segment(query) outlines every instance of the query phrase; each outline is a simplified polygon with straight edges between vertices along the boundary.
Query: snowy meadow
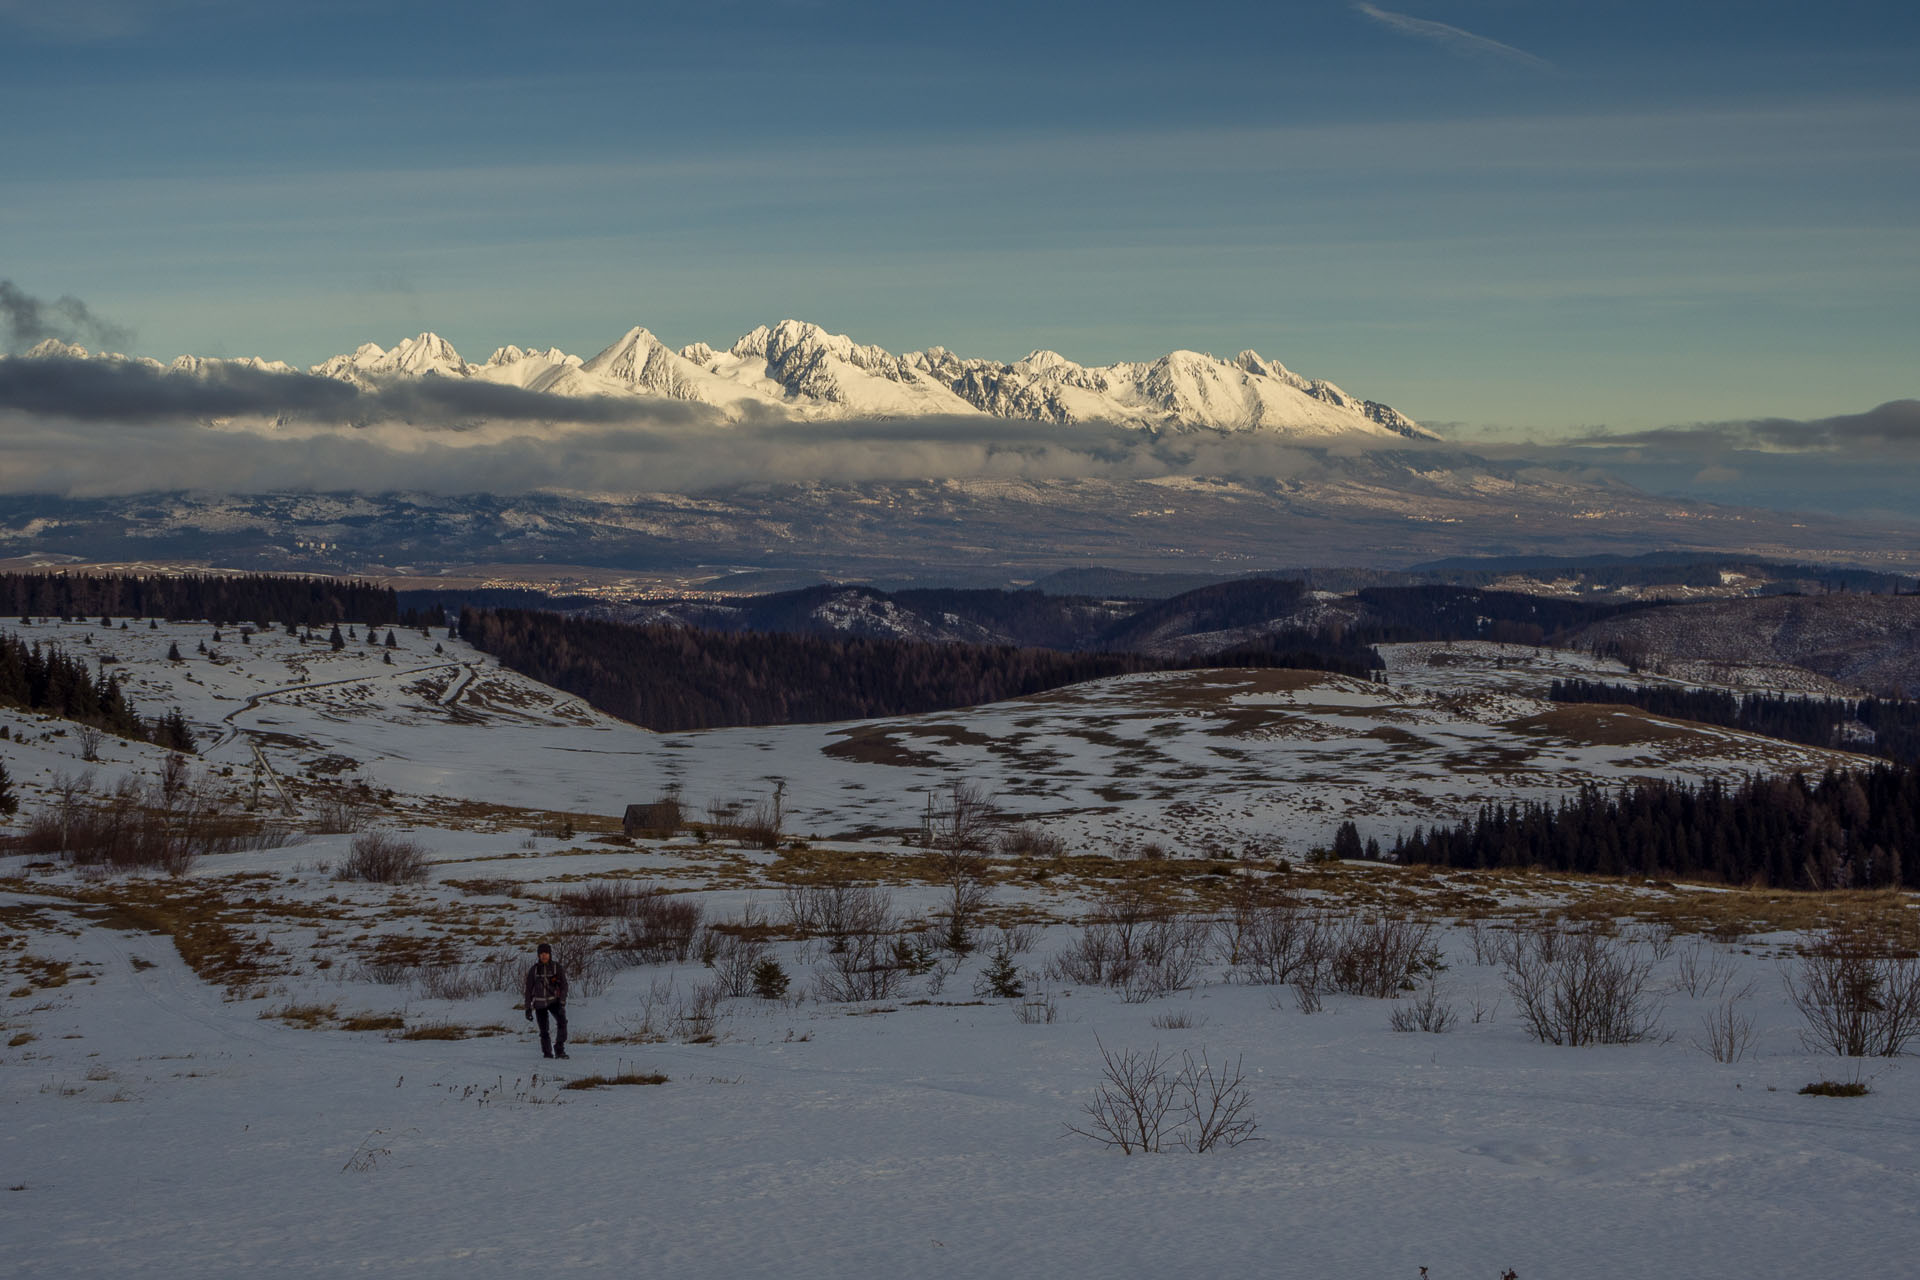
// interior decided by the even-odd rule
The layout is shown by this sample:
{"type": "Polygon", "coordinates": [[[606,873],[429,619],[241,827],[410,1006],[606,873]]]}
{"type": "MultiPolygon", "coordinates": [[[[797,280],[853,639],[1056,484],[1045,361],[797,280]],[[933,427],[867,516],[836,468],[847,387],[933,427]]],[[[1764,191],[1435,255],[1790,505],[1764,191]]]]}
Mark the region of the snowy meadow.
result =
{"type": "MultiPolygon", "coordinates": [[[[1375,1277],[1900,1274],[1913,1245],[1920,1096],[1901,1050],[1920,1028],[1910,896],[1817,894],[1329,861],[1320,850],[1343,815],[1373,834],[1462,812],[1509,785],[1547,795],[1587,777],[1736,772],[1803,748],[1635,718],[1552,719],[1512,654],[1398,663],[1388,687],[1295,673],[1129,678],[994,708],[861,725],[650,736],[510,674],[440,633],[334,647],[295,635],[51,623],[38,638],[111,650],[143,712],[182,708],[201,750],[178,787],[235,821],[227,839],[168,874],[26,849],[0,859],[0,1218],[10,1273],[26,1275],[608,1272],[735,1276],[1262,1273],[1375,1277]],[[517,996],[534,943],[550,939],[572,975],[570,1058],[546,1061],[517,996]],[[621,831],[624,805],[664,799],[643,831],[621,831]]],[[[19,828],[111,798],[149,823],[181,823],[190,806],[163,796],[168,752],[5,711],[19,828]]]]}

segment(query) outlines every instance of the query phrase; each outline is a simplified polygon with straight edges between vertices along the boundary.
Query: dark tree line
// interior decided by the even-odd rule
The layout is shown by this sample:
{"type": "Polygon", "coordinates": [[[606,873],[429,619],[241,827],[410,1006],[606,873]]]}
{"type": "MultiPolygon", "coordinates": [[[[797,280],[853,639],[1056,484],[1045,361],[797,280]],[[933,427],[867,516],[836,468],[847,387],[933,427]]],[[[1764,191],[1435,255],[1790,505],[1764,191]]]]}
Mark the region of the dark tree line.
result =
{"type": "Polygon", "coordinates": [[[1900,765],[1877,765],[1865,770],[1829,771],[1814,782],[1801,775],[1750,778],[1738,785],[1712,780],[1696,785],[1670,780],[1642,781],[1610,794],[1592,785],[1557,805],[1538,803],[1491,805],[1457,826],[1417,830],[1397,842],[1389,854],[1396,861],[1461,868],[1537,868],[1615,876],[1677,877],[1800,889],[1920,887],[1920,771],[1900,765]]]}
{"type": "Polygon", "coordinates": [[[176,750],[193,751],[195,744],[191,731],[177,708],[153,722],[141,719],[133,703],[104,666],[96,673],[88,660],[70,656],[59,646],[30,643],[13,633],[0,634],[0,704],[17,706],[74,721],[125,738],[153,742],[176,750]]]}
{"type": "Polygon", "coordinates": [[[1325,669],[1347,670],[1341,652],[1311,649],[1310,638],[1282,651],[1244,650],[1220,659],[1169,661],[1138,654],[1077,652],[880,638],[760,633],[728,633],[619,623],[522,610],[462,610],[461,636],[516,671],[584,698],[602,711],[660,731],[834,721],[937,711],[1019,697],[1078,682],[1136,672],[1224,665],[1247,666],[1312,665],[1325,669]]]}
{"type": "Polygon", "coordinates": [[[1610,703],[1636,707],[1660,715],[1729,727],[1790,741],[1883,756],[1910,763],[1920,756],[1920,701],[1871,698],[1859,699],[1813,698],[1662,687],[1642,687],[1578,680],[1555,680],[1548,694],[1553,701],[1576,703],[1610,703]]]}
{"type": "Polygon", "coordinates": [[[289,622],[311,627],[352,620],[375,624],[423,625],[425,617],[402,618],[394,591],[367,582],[281,575],[138,575],[71,573],[52,574],[0,573],[0,615],[23,618],[36,617],[78,618],[97,617],[178,620],[204,620],[223,625],[244,622],[289,622]]]}
{"type": "Polygon", "coordinates": [[[1498,642],[1537,645],[1555,640],[1603,618],[1650,607],[1643,603],[1600,603],[1467,587],[1437,585],[1431,586],[1362,588],[1355,596],[1366,608],[1367,623],[1358,638],[1370,643],[1477,639],[1498,642]]]}

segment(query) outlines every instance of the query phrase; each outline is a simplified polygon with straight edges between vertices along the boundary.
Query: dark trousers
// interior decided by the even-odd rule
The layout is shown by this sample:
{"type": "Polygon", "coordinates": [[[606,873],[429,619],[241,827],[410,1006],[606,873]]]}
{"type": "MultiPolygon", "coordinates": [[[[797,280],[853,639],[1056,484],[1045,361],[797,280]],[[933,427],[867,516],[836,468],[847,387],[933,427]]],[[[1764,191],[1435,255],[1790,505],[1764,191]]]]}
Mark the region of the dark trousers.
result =
{"type": "Polygon", "coordinates": [[[550,1053],[557,1049],[564,1049],[567,1037],[567,1019],[564,1005],[535,1009],[543,1054],[550,1053]],[[555,1024],[555,1034],[553,1039],[549,1039],[549,1015],[555,1024]]]}

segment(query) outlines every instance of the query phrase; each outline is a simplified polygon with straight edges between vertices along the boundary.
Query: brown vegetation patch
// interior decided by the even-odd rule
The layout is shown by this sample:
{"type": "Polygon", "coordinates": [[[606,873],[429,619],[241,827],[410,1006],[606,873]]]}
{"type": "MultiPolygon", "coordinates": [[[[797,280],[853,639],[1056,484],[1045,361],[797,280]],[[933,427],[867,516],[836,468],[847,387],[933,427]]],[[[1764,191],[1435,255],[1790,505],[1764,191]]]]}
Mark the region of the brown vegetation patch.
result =
{"type": "Polygon", "coordinates": [[[278,1008],[264,1011],[260,1014],[260,1018],[283,1021],[289,1025],[309,1030],[317,1029],[332,1021],[337,1011],[337,1005],[331,1002],[316,1003],[288,1004],[278,1008]]]}
{"type": "Polygon", "coordinates": [[[1504,726],[1516,732],[1560,740],[1576,745],[1625,746],[1678,744],[1697,741],[1703,730],[1683,723],[1654,718],[1636,709],[1605,704],[1562,704],[1542,713],[1509,722],[1504,726]]]}
{"type": "Polygon", "coordinates": [[[342,1029],[357,1032],[377,1032],[402,1030],[406,1024],[404,1018],[398,1014],[359,1013],[340,1019],[339,1024],[342,1029]]]}
{"type": "Polygon", "coordinates": [[[635,1071],[623,1071],[611,1076],[597,1074],[575,1078],[562,1087],[569,1090],[588,1090],[603,1087],[629,1085],[634,1086],[661,1085],[669,1082],[669,1077],[661,1073],[642,1073],[635,1071]]]}
{"type": "Polygon", "coordinates": [[[473,1033],[467,1028],[448,1022],[424,1023],[400,1032],[390,1038],[403,1041],[451,1041],[469,1039],[473,1033]]]}
{"type": "MultiPolygon", "coordinates": [[[[218,882],[163,882],[139,878],[104,889],[91,887],[71,891],[77,913],[110,929],[170,936],[182,958],[202,980],[224,988],[230,997],[286,971],[287,961],[266,938],[253,936],[248,927],[263,922],[259,904],[230,903],[218,882]]],[[[286,907],[315,916],[326,915],[325,909],[286,907]]]]}

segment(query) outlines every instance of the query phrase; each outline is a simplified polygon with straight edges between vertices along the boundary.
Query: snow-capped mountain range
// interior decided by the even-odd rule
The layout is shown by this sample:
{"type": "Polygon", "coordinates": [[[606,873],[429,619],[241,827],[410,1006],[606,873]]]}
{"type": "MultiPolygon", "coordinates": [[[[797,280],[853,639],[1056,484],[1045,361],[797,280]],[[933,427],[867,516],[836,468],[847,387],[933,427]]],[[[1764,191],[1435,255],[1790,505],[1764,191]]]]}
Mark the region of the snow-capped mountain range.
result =
{"type": "MultiPolygon", "coordinates": [[[[1328,381],[1305,378],[1249,349],[1230,359],[1180,349],[1152,361],[1088,367],[1041,349],[1012,364],[960,356],[940,347],[899,355],[796,320],[756,328],[722,351],[701,342],[673,350],[644,327],[636,327],[587,360],[552,348],[501,347],[482,363],[468,362],[444,339],[428,331],[385,350],[373,342],[313,365],[307,372],[373,390],[399,380],[433,378],[472,380],[562,397],[652,397],[705,404],[729,420],[773,414],[816,420],[978,415],[1063,424],[1103,420],[1158,432],[1199,429],[1272,432],[1296,437],[1371,436],[1385,440],[1435,437],[1387,405],[1352,396],[1328,381]]],[[[145,358],[138,362],[185,376],[206,376],[224,367],[293,375],[297,370],[279,361],[181,356],[167,366],[145,358]]],[[[121,359],[50,339],[26,354],[30,357],[121,359]]]]}

